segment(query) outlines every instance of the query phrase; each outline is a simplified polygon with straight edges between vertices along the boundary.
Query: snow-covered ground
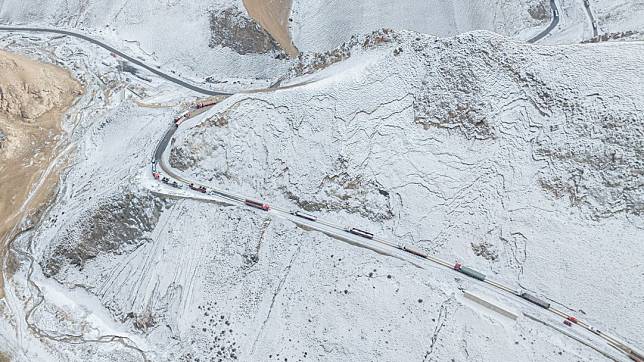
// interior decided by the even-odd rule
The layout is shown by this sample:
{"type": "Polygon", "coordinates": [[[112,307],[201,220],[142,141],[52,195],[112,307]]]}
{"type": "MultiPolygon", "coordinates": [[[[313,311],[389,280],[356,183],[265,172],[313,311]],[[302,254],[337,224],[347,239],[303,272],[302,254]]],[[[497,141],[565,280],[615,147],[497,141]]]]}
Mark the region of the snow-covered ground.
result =
{"type": "Polygon", "coordinates": [[[559,9],[560,21],[558,25],[549,36],[542,40],[542,43],[551,44],[571,44],[583,42],[612,40],[635,41],[644,39],[644,23],[641,19],[644,11],[644,3],[640,0],[615,0],[611,1],[593,0],[557,0],[556,3],[559,9]]]}
{"type": "MultiPolygon", "coordinates": [[[[550,0],[494,1],[417,1],[393,2],[385,0],[371,1],[307,1],[295,0],[293,7],[291,30],[296,46],[302,51],[324,52],[350,40],[351,35],[367,33],[382,28],[405,29],[440,36],[449,36],[473,30],[489,30],[523,41],[530,39],[549,24],[552,18],[550,0]]],[[[644,3],[640,0],[618,0],[610,1],[588,0],[587,5],[585,0],[556,0],[560,18],[559,24],[543,42],[554,44],[567,44],[588,41],[595,36],[625,32],[626,36],[616,37],[625,40],[641,40],[644,36],[644,23],[641,19],[644,15],[644,3]],[[592,18],[598,34],[593,33],[592,18]]]]}
{"type": "Polygon", "coordinates": [[[490,34],[475,33],[444,40],[404,32],[401,39],[323,70],[329,78],[296,88],[263,95],[231,97],[211,119],[178,136],[175,165],[194,177],[249,196],[255,194],[288,208],[301,208],[396,239],[414,243],[451,260],[463,260],[519,288],[539,291],[565,305],[580,309],[606,328],[635,337],[643,325],[631,319],[641,311],[641,267],[636,249],[642,235],[641,149],[643,91],[640,85],[644,72],[639,65],[644,56],[642,45],[602,45],[559,48],[518,45],[490,34]],[[632,271],[623,273],[622,265],[631,265],[632,271]],[[597,293],[597,288],[608,288],[607,293],[597,293]]]}
{"type": "Polygon", "coordinates": [[[644,7],[644,1],[639,0],[637,1],[619,0],[615,1],[589,0],[589,5],[594,18],[596,20],[599,33],[635,32],[634,36],[627,37],[642,40],[644,39],[644,7]]]}
{"type": "Polygon", "coordinates": [[[213,80],[228,82],[215,86],[228,87],[234,82],[241,81],[247,83],[256,79],[272,79],[289,66],[285,60],[276,60],[274,54],[239,54],[231,49],[219,46],[208,47],[211,39],[210,14],[222,9],[235,8],[245,12],[241,0],[217,0],[213,1],[183,0],[164,1],[148,0],[139,1],[119,0],[111,1],[93,0],[80,2],[71,2],[63,0],[42,1],[38,0],[5,0],[0,3],[0,23],[19,25],[40,25],[60,27],[79,30],[94,37],[105,40],[120,49],[145,60],[149,63],[158,65],[167,70],[172,70],[182,77],[200,82],[211,76],[213,80]]]}
{"type": "MultiPolygon", "coordinates": [[[[278,206],[303,209],[334,222],[364,228],[384,237],[419,246],[444,259],[463,262],[510,286],[552,298],[552,303],[641,348],[644,273],[642,163],[644,47],[640,42],[534,47],[520,42],[549,23],[524,20],[526,7],[505,5],[493,16],[471,21],[482,8],[453,6],[467,17],[450,18],[455,32],[481,27],[518,35],[515,40],[484,31],[443,38],[407,31],[380,32],[354,38],[346,59],[332,65],[329,57],[318,56],[317,72],[283,83],[303,85],[266,93],[236,94],[180,128],[171,147],[169,162],[186,176],[245,195],[256,195],[278,206]]],[[[306,229],[267,214],[221,203],[181,197],[187,193],[155,184],[150,175],[150,159],[169,122],[197,96],[152,76],[151,83],[121,70],[111,54],[75,39],[53,36],[0,34],[0,47],[67,66],[88,89],[65,121],[76,152],[51,208],[16,240],[10,260],[16,270],[0,308],[0,352],[18,361],[45,360],[154,361],[267,360],[389,361],[410,360],[606,360],[605,356],[558,331],[557,327],[615,356],[614,350],[537,308],[449,270],[422,261],[418,265],[306,229]],[[512,319],[463,296],[465,289],[519,316],[512,319]]],[[[201,14],[185,21],[207,6],[196,3],[143,1],[131,6],[88,1],[82,8],[45,6],[39,2],[7,0],[0,4],[0,18],[16,23],[60,25],[80,29],[122,46],[135,39],[134,53],[193,79],[212,74],[223,80],[241,68],[247,84],[265,70],[271,79],[284,74],[289,64],[265,55],[229,55],[226,49],[208,48],[201,14]],[[173,29],[164,41],[158,29],[173,29]],[[176,15],[181,24],[163,21],[176,15]]],[[[382,11],[381,23],[354,20],[355,28],[342,28],[346,18],[338,16],[338,32],[306,36],[295,30],[295,44],[338,46],[350,32],[371,32],[370,26],[407,27],[405,22],[382,11]]],[[[562,2],[562,23],[544,43],[576,43],[592,36],[592,26],[580,23],[586,13],[562,2]]],[[[323,28],[323,22],[296,2],[294,18],[308,14],[308,26],[323,28]]]]}
{"type": "Polygon", "coordinates": [[[350,1],[336,0],[326,1],[294,0],[291,29],[296,46],[302,51],[322,52],[339,46],[355,34],[362,34],[383,28],[404,29],[440,36],[447,36],[478,29],[490,30],[510,36],[514,36],[525,40],[547,25],[551,17],[548,0],[525,0],[508,2],[487,0],[483,1],[470,1],[416,0],[400,2],[384,0],[350,1]]]}

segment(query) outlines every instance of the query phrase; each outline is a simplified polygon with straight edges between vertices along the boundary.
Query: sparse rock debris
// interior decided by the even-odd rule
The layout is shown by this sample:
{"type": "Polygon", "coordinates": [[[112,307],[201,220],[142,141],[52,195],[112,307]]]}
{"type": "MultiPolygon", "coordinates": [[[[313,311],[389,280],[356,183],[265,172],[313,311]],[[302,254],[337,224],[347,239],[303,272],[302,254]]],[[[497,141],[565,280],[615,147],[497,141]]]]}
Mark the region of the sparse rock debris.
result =
{"type": "Polygon", "coordinates": [[[475,255],[479,256],[490,261],[495,261],[499,258],[498,253],[490,243],[486,241],[483,241],[479,243],[471,243],[472,250],[474,251],[475,255]]]}
{"type": "Polygon", "coordinates": [[[606,33],[595,36],[590,39],[582,41],[582,43],[595,43],[611,41],[616,40],[627,40],[633,37],[642,37],[643,35],[641,31],[627,30],[629,31],[606,33]]]}
{"type": "Polygon", "coordinates": [[[539,184],[548,192],[558,198],[566,197],[571,205],[588,209],[593,219],[604,218],[623,212],[634,215],[643,215],[644,208],[644,118],[639,110],[626,108],[621,112],[615,112],[600,98],[585,99],[586,105],[578,105],[568,112],[567,121],[559,127],[548,129],[546,133],[535,142],[535,157],[548,161],[549,167],[540,173],[539,184]]]}
{"type": "Polygon", "coordinates": [[[157,323],[155,319],[150,310],[145,310],[143,313],[139,314],[132,312],[128,313],[127,317],[134,320],[133,324],[135,328],[143,332],[147,332],[150,329],[154,327],[157,323]]]}
{"type": "Polygon", "coordinates": [[[195,166],[198,160],[194,158],[194,154],[187,149],[183,148],[172,148],[169,158],[170,165],[174,168],[183,171],[195,166]]]}

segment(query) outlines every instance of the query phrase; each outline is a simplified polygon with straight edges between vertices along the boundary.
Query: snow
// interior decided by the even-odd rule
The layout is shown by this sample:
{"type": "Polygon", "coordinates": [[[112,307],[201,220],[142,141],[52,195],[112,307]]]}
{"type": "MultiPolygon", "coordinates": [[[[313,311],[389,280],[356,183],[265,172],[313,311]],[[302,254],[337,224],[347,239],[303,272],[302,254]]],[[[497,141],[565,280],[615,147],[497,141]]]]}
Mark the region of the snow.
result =
{"type": "MultiPolygon", "coordinates": [[[[181,174],[240,194],[255,195],[285,209],[303,208],[331,222],[363,228],[387,239],[416,245],[446,260],[463,262],[514,288],[549,297],[554,304],[638,346],[642,328],[642,265],[641,162],[643,50],[641,43],[567,45],[589,38],[589,24],[580,25],[585,13],[562,1],[562,25],[544,41],[549,46],[532,46],[484,31],[443,38],[399,30],[380,45],[365,47],[358,41],[347,59],[311,74],[285,81],[291,88],[233,95],[198,118],[182,124],[166,157],[182,149],[189,161],[181,174]]],[[[277,212],[263,213],[154,182],[148,170],[153,150],[174,117],[198,96],[153,77],[151,83],[118,71],[108,53],[70,38],[2,35],[0,44],[10,50],[48,59],[72,70],[89,89],[70,113],[65,125],[77,150],[54,203],[32,230],[25,231],[14,245],[20,265],[10,284],[8,299],[0,305],[0,349],[16,360],[141,360],[141,352],[154,361],[203,360],[221,353],[223,358],[245,360],[551,360],[605,360],[604,356],[550,327],[527,317],[525,313],[610,351],[600,340],[523,301],[434,264],[351,239],[341,240],[293,223],[277,212]],[[515,321],[463,297],[463,289],[519,314],[515,321]],[[87,225],[105,226],[110,241],[91,233],[87,225]],[[37,335],[38,331],[71,339],[71,343],[37,335]],[[90,342],[113,334],[124,338],[110,342],[90,342]]],[[[142,2],[118,14],[118,5],[89,2],[78,22],[63,23],[103,37],[169,69],[179,68],[196,79],[211,72],[225,78],[241,67],[250,79],[272,62],[248,56],[240,65],[222,49],[204,51],[203,16],[187,23],[163,22],[166,17],[186,18],[182,6],[194,14],[205,5],[177,2],[142,2]],[[164,44],[156,33],[164,27],[180,29],[164,44]],[[97,29],[116,18],[119,31],[97,29]],[[167,43],[183,47],[182,55],[168,50],[167,43]],[[184,42],[188,31],[201,35],[184,42]]],[[[295,2],[295,45],[326,50],[354,32],[370,32],[374,26],[405,26],[407,19],[390,9],[367,21],[350,23],[342,3],[315,14],[320,2],[307,9],[295,2]],[[332,26],[324,37],[314,29],[332,26]]],[[[512,14],[526,14],[524,5],[506,5],[473,23],[472,19],[484,6],[453,7],[466,16],[444,20],[456,23],[445,35],[480,27],[527,36],[542,25],[512,14]]],[[[0,17],[23,23],[58,24],[66,11],[33,3],[5,1],[0,8],[0,17]]],[[[436,24],[410,17],[417,30],[436,33],[436,24]]],[[[282,75],[288,65],[281,64],[265,74],[282,75]]]]}
{"type": "Polygon", "coordinates": [[[535,0],[526,0],[510,2],[488,1],[465,1],[417,0],[401,2],[395,2],[384,0],[357,1],[327,0],[322,1],[296,0],[293,5],[291,30],[295,44],[301,51],[320,52],[334,48],[349,40],[351,35],[368,33],[382,28],[405,29],[434,35],[447,36],[478,29],[489,30],[512,36],[526,29],[545,27],[549,19],[543,21],[532,18],[528,12],[528,7],[545,1],[535,0]]]}
{"type": "MultiPolygon", "coordinates": [[[[585,112],[596,113],[592,102],[560,107],[555,104],[594,95],[613,100],[617,114],[628,115],[643,97],[638,86],[641,45],[549,48],[528,48],[480,32],[442,41],[404,33],[401,56],[393,55],[394,44],[356,55],[346,62],[333,65],[320,72],[316,82],[301,81],[304,85],[267,94],[234,96],[212,111],[214,118],[227,117],[226,126],[215,126],[206,121],[177,136],[176,146],[194,155],[197,163],[187,171],[196,179],[216,179],[215,184],[242,194],[256,194],[284,208],[313,207],[326,217],[370,230],[386,237],[416,243],[449,260],[461,260],[517,288],[539,291],[560,303],[584,310],[592,321],[628,339],[641,328],[628,317],[639,313],[641,296],[631,287],[634,273],[615,273],[622,261],[631,258],[641,230],[631,221],[640,217],[622,211],[592,222],[592,196],[586,196],[589,205],[572,206],[565,198],[554,198],[538,185],[549,162],[535,160],[534,153],[542,138],[558,139],[553,131],[585,112]],[[478,105],[465,115],[482,118],[486,122],[471,129],[467,119],[456,118],[453,124],[428,123],[425,130],[417,124],[441,115],[432,112],[458,112],[463,101],[478,105]],[[498,255],[498,260],[485,260],[474,253],[471,243],[487,240],[498,255]],[[466,79],[478,92],[472,93],[466,85],[451,90],[457,102],[453,104],[448,91],[455,81],[466,79]],[[612,297],[609,302],[595,288],[604,284],[612,297]],[[378,189],[397,196],[395,201],[380,195],[378,189]],[[593,274],[586,269],[588,263],[595,265],[593,274]],[[605,285],[606,275],[611,275],[611,284],[605,285]],[[558,64],[556,72],[550,69],[552,62],[558,64]]],[[[492,344],[503,343],[502,333],[496,333],[492,344]]],[[[467,347],[484,356],[484,347],[467,347]]],[[[417,342],[399,337],[408,346],[417,342]]],[[[344,327],[336,324],[337,334],[344,327]]]]}
{"type": "Polygon", "coordinates": [[[205,2],[194,0],[182,0],[162,2],[152,0],[138,1],[119,0],[113,1],[90,0],[80,5],[63,0],[55,0],[44,2],[37,0],[7,0],[2,2],[0,9],[0,18],[5,23],[28,26],[52,26],[77,30],[106,41],[117,48],[137,56],[151,64],[159,64],[163,70],[172,70],[183,77],[201,82],[208,76],[213,76],[216,80],[227,81],[222,86],[236,86],[232,83],[241,78],[247,81],[257,79],[274,78],[288,67],[288,62],[276,60],[269,54],[250,54],[242,56],[229,49],[219,47],[209,48],[208,43],[210,37],[209,20],[209,10],[235,6],[245,12],[240,0],[221,0],[205,2]]]}
{"type": "Polygon", "coordinates": [[[635,31],[639,33],[638,39],[643,40],[644,24],[641,19],[644,17],[644,2],[640,1],[631,1],[623,0],[609,1],[589,0],[590,6],[593,12],[599,28],[603,32],[610,33],[628,31],[635,31]]]}

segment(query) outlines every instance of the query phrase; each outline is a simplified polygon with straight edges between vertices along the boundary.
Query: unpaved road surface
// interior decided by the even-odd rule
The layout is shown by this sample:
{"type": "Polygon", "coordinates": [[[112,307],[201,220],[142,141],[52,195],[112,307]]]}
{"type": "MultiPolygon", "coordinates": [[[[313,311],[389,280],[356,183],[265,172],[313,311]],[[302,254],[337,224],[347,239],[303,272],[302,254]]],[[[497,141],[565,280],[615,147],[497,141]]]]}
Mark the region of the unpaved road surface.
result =
{"type": "MultiPolygon", "coordinates": [[[[8,243],[15,235],[17,231],[16,225],[27,215],[31,215],[45,205],[56,185],[60,167],[50,167],[63,148],[61,119],[76,97],[82,93],[82,86],[66,70],[29,59],[25,57],[0,51],[0,128],[6,137],[0,148],[0,257],[4,260],[8,243]]],[[[0,298],[4,297],[3,284],[4,277],[0,269],[0,298]]]]}
{"type": "Polygon", "coordinates": [[[291,58],[297,57],[299,53],[298,49],[293,44],[289,31],[288,19],[290,14],[292,2],[291,0],[243,0],[243,3],[249,14],[252,17],[273,37],[291,58]]]}

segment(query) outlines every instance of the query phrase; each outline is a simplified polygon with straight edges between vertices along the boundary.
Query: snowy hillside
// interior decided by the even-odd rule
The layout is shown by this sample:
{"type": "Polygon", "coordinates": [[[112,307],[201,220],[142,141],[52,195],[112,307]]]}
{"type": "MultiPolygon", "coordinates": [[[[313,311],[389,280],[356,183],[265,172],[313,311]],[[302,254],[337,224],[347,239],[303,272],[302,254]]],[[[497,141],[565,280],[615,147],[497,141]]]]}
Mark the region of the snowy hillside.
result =
{"type": "Polygon", "coordinates": [[[632,274],[614,274],[624,260],[640,260],[644,255],[635,255],[641,234],[644,191],[641,186],[643,120],[640,115],[644,93],[640,83],[644,78],[642,45],[559,48],[524,47],[490,34],[475,33],[442,40],[411,33],[394,34],[389,45],[377,48],[322,71],[329,77],[310,85],[260,96],[230,98],[218,113],[179,137],[173,151],[177,160],[175,166],[192,176],[243,194],[255,194],[283,205],[325,215],[395,238],[401,238],[454,260],[467,255],[465,261],[531,290],[540,290],[566,305],[574,305],[632,336],[643,327],[627,317],[639,313],[642,293],[631,288],[632,274]],[[595,290],[609,273],[614,286],[609,297],[595,290]],[[587,263],[595,265],[593,274],[587,274],[587,263]]]}
{"type": "MultiPolygon", "coordinates": [[[[261,31],[248,35],[235,29],[253,27],[240,0],[220,0],[212,1],[186,0],[162,2],[149,0],[141,1],[94,1],[72,2],[57,0],[44,2],[37,0],[4,0],[0,8],[0,20],[3,24],[52,26],[77,29],[108,41],[122,50],[127,50],[141,58],[167,69],[172,69],[186,78],[201,82],[210,76],[215,81],[225,81],[231,83],[239,79],[274,78],[288,66],[284,60],[275,59],[280,52],[271,48],[257,47],[264,36],[261,31]],[[245,52],[229,46],[232,42],[246,48],[245,52]]],[[[230,85],[225,83],[220,86],[230,85]]]]}
{"type": "Polygon", "coordinates": [[[644,17],[644,1],[629,1],[625,0],[615,1],[609,1],[589,0],[588,4],[588,8],[596,22],[599,35],[606,34],[616,38],[624,37],[627,39],[635,39],[644,40],[644,23],[642,20],[644,17]]]}
{"type": "MultiPolygon", "coordinates": [[[[109,1],[88,0],[80,3],[57,0],[44,2],[33,0],[5,0],[0,3],[0,23],[29,26],[52,26],[78,30],[104,40],[147,61],[198,83],[209,82],[214,88],[237,89],[253,85],[257,87],[266,86],[279,77],[289,65],[285,55],[271,37],[250,18],[241,0],[219,0],[206,2],[197,0],[178,0],[162,2],[148,0],[132,2],[123,0],[109,1]]],[[[552,19],[552,10],[549,0],[523,0],[519,2],[479,1],[408,1],[401,3],[382,1],[296,1],[292,5],[290,28],[295,46],[305,52],[323,52],[339,46],[353,35],[363,34],[383,28],[404,29],[440,36],[447,36],[478,29],[489,30],[525,41],[533,37],[549,25],[552,19]]],[[[641,2],[621,0],[610,2],[589,2],[590,15],[595,19],[598,35],[639,39],[644,29],[640,20],[643,9],[641,2]]],[[[584,0],[559,0],[558,4],[561,22],[547,42],[552,43],[575,43],[590,39],[595,36],[584,0]]]]}
{"type": "Polygon", "coordinates": [[[381,28],[405,29],[434,35],[447,36],[478,29],[488,30],[525,39],[539,31],[539,27],[545,27],[550,20],[551,16],[548,0],[527,0],[504,2],[488,0],[482,1],[469,1],[417,0],[394,2],[385,0],[369,1],[344,1],[340,0],[324,1],[296,0],[294,3],[291,28],[296,45],[302,50],[320,52],[334,48],[349,40],[351,35],[368,33],[381,28]]]}
{"type": "MultiPolygon", "coordinates": [[[[583,0],[542,1],[410,1],[398,7],[391,2],[293,1],[291,28],[294,46],[306,53],[290,61],[275,41],[248,16],[240,0],[192,1],[69,1],[0,0],[1,23],[74,29],[104,41],[165,72],[207,87],[231,91],[268,86],[279,79],[279,87],[208,98],[139,68],[110,52],[76,37],[30,32],[0,32],[0,49],[68,68],[85,90],[64,117],[65,167],[56,195],[42,212],[24,216],[2,262],[5,296],[0,301],[0,361],[529,361],[585,361],[628,360],[618,343],[642,349],[644,297],[644,186],[644,45],[636,35],[607,39],[596,38],[583,0]],[[525,42],[542,33],[535,45],[525,42]]],[[[600,34],[642,29],[639,1],[589,1],[600,34]]]]}

